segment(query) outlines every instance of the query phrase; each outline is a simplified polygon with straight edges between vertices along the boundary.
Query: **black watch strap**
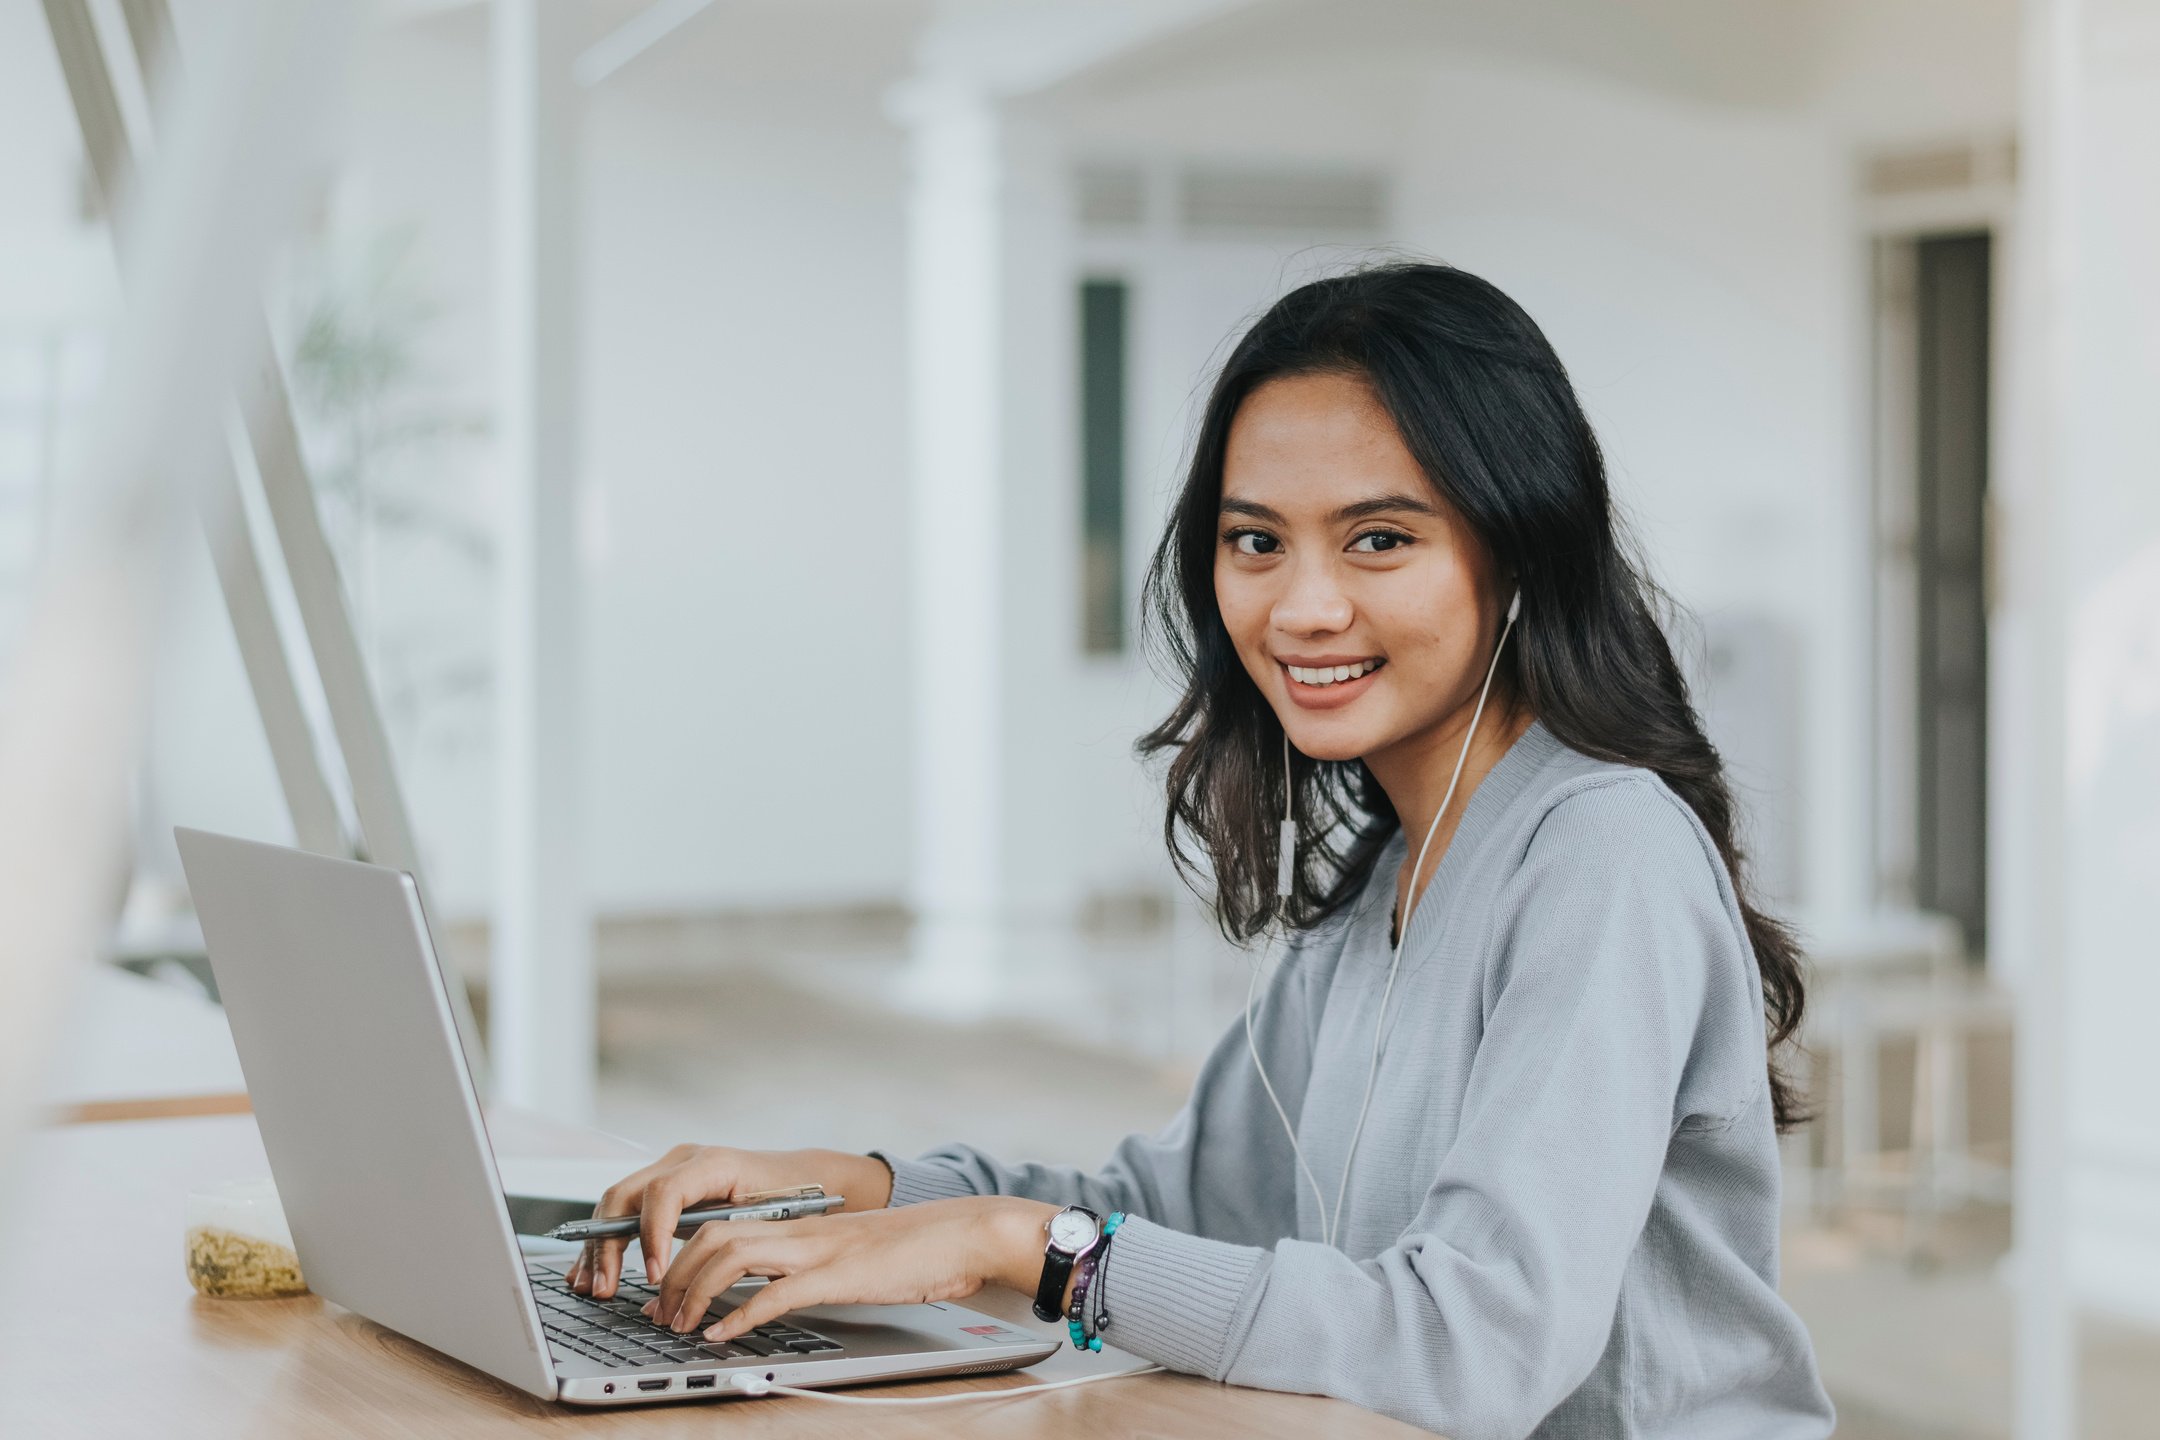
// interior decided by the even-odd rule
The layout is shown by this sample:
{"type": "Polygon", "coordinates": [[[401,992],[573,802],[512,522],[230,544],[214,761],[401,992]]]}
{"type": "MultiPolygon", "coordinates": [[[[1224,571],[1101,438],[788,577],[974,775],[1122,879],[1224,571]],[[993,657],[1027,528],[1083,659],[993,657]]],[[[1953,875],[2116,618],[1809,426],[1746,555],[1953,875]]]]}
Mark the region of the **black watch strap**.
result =
{"type": "Polygon", "coordinates": [[[1062,1300],[1076,1261],[1075,1257],[1053,1249],[1047,1249],[1045,1262],[1033,1306],[1034,1313],[1038,1319],[1049,1324],[1063,1319],[1062,1300]]]}
{"type": "MultiPolygon", "coordinates": [[[[1081,1252],[1071,1252],[1061,1249],[1053,1242],[1046,1240],[1045,1260],[1033,1306],[1035,1316],[1046,1323],[1055,1323],[1065,1319],[1063,1301],[1066,1288],[1081,1252]]],[[[1081,1212],[1099,1221],[1099,1217],[1081,1207],[1067,1207],[1081,1212]]]]}

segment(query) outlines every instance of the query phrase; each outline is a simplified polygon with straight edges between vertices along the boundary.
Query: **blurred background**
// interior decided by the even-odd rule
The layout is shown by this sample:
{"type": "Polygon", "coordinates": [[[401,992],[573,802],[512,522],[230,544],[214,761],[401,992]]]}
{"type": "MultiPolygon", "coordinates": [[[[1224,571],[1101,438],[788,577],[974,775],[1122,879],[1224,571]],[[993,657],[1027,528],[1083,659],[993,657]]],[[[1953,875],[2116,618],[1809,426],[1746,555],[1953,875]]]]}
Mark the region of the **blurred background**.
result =
{"type": "MultiPolygon", "coordinates": [[[[263,291],[302,465],[274,475],[236,428],[241,522],[221,570],[196,534],[177,547],[101,964],[77,991],[40,1094],[52,1121],[215,1103],[241,1088],[170,836],[177,823],[415,865],[444,951],[470,981],[496,1095],[661,1146],[681,1140],[915,1148],[953,1137],[1081,1164],[1168,1118],[1262,957],[1225,947],[1166,862],[1157,784],[1130,747],[1168,708],[1136,597],[1210,372],[1246,321],[1294,284],[1374,257],[1434,257],[1491,278],[1531,311],[1574,374],[1642,553],[1687,613],[1673,627],[1707,721],[1742,785],[1758,885],[1804,930],[1817,969],[1806,1061],[1821,1118],[1788,1144],[1786,1288],[1809,1322],[1850,1435],[2026,1435],[2013,1394],[2074,1394],[2083,1435],[2160,1435],[2160,962],[2146,900],[2160,880],[2160,296],[2160,2],[2125,0],[388,0],[363,9],[341,112],[263,291]],[[256,557],[265,592],[235,591],[232,553],[256,557]],[[327,552],[294,538],[296,482],[327,552]]],[[[52,19],[80,10],[107,60],[146,48],[139,0],[0,2],[0,715],[28,700],[9,680],[124,312],[106,201],[52,19]]],[[[112,63],[118,121],[151,157],[158,84],[112,63]]],[[[222,0],[171,0],[179,62],[215,33],[222,0]]]]}

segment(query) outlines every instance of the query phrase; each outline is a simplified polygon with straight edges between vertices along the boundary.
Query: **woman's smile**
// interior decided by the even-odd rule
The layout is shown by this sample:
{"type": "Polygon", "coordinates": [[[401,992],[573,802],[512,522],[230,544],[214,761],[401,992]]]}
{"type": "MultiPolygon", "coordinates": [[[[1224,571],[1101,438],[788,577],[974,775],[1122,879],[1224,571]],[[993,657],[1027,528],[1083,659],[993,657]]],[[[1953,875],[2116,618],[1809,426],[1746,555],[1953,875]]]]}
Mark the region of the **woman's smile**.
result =
{"type": "Polygon", "coordinates": [[[1338,709],[1351,703],[1367,691],[1386,662],[1377,656],[1351,659],[1323,656],[1278,659],[1278,667],[1284,675],[1286,692],[1295,704],[1308,709],[1338,709]]]}

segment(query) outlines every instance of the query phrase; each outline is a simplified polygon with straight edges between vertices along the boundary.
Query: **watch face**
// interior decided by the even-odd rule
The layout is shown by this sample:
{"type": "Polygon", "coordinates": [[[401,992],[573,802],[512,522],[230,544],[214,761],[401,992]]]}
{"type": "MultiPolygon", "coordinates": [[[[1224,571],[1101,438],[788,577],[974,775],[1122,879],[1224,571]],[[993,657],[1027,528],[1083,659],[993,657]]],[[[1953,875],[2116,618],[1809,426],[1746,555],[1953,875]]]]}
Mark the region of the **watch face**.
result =
{"type": "Polygon", "coordinates": [[[1098,1224],[1085,1214],[1069,1209],[1059,1211],[1050,1221],[1050,1242],[1063,1252],[1076,1253],[1093,1242],[1098,1236],[1098,1224]]]}

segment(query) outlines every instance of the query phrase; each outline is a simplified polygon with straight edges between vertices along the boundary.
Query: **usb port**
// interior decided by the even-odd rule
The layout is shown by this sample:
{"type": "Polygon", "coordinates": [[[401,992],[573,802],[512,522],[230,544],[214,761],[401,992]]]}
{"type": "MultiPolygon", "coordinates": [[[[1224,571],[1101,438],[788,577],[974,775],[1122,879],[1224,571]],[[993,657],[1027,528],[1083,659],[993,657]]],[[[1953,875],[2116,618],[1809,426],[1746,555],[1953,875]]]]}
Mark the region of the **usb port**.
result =
{"type": "Polygon", "coordinates": [[[666,1391],[672,1382],[669,1378],[659,1378],[655,1379],[643,1379],[638,1381],[639,1391],[650,1392],[666,1391]]]}
{"type": "Polygon", "coordinates": [[[691,1390],[712,1389],[716,1387],[717,1376],[712,1374],[686,1376],[685,1388],[691,1390]]]}

